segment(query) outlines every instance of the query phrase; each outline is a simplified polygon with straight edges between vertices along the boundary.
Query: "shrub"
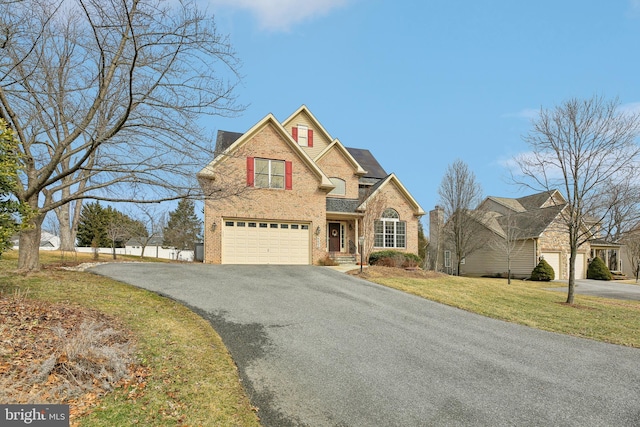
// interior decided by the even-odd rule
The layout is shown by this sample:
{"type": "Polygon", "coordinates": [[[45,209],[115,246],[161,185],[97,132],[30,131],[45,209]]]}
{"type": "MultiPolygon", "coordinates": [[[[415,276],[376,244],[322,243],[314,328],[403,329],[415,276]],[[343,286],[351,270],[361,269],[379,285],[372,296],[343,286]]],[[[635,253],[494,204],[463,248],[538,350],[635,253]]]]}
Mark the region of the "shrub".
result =
{"type": "Polygon", "coordinates": [[[531,274],[531,280],[538,281],[549,281],[554,280],[555,276],[554,269],[543,259],[541,259],[537,266],[534,269],[531,274]]]}
{"type": "Polygon", "coordinates": [[[589,265],[587,271],[587,279],[604,280],[612,280],[612,275],[609,269],[600,257],[595,257],[589,265]]]}
{"type": "Polygon", "coordinates": [[[385,250],[371,253],[368,260],[370,265],[375,265],[391,267],[401,267],[405,268],[410,267],[415,267],[419,265],[421,261],[420,257],[417,255],[412,253],[408,253],[392,250],[385,250]]]}
{"type": "Polygon", "coordinates": [[[318,261],[318,265],[323,266],[337,266],[338,264],[335,260],[328,255],[324,258],[319,260],[318,261]]]}

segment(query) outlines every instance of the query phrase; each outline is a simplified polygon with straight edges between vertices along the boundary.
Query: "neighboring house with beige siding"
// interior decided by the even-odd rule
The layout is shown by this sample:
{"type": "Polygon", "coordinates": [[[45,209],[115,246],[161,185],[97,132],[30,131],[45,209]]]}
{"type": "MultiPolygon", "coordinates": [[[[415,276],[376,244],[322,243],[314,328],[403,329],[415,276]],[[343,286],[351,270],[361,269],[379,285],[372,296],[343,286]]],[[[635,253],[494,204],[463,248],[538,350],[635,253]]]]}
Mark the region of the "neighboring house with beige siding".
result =
{"type": "MultiPolygon", "coordinates": [[[[508,271],[509,259],[512,277],[527,278],[542,257],[554,268],[555,279],[568,279],[570,249],[566,227],[562,222],[561,215],[567,204],[561,193],[557,191],[545,192],[519,198],[488,197],[479,206],[473,214],[481,225],[476,237],[485,243],[482,248],[465,257],[459,274],[475,276],[490,276],[501,275],[505,277],[508,271]],[[506,248],[511,248],[509,257],[506,248]]],[[[603,258],[612,271],[620,272],[622,267],[619,258],[620,245],[599,240],[595,237],[578,248],[575,267],[576,278],[585,278],[588,263],[595,255],[603,258]]],[[[455,252],[443,241],[440,258],[445,260],[441,269],[451,274],[455,274],[455,252]]],[[[437,227],[430,230],[430,235],[437,232],[438,222],[432,219],[442,218],[439,227],[447,227],[441,214],[432,211],[430,227],[437,227]]]]}
{"type": "Polygon", "coordinates": [[[306,107],[302,107],[281,123],[270,113],[245,133],[218,131],[215,158],[197,174],[205,196],[204,262],[219,264],[317,264],[328,257],[349,262],[358,260],[360,236],[365,238],[365,247],[370,250],[389,249],[418,253],[418,222],[424,211],[394,174],[387,174],[369,150],[345,147],[338,139],[333,138],[306,107]],[[367,221],[375,214],[374,221],[367,221]]]}

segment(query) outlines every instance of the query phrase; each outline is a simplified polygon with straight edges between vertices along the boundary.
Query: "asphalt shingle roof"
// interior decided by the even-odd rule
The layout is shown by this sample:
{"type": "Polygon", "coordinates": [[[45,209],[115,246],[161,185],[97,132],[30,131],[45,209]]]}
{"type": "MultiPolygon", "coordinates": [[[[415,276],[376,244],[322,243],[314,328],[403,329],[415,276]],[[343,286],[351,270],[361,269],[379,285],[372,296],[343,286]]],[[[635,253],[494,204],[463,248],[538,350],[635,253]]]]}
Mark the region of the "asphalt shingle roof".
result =
{"type": "Polygon", "coordinates": [[[356,209],[360,204],[360,200],[350,199],[328,198],[326,200],[326,208],[327,212],[332,212],[355,213],[356,209]]]}
{"type": "Polygon", "coordinates": [[[243,133],[233,132],[218,130],[217,134],[215,151],[216,155],[223,152],[225,150],[230,146],[243,135],[243,133]]]}
{"type": "Polygon", "coordinates": [[[382,167],[369,150],[364,149],[352,148],[346,147],[347,150],[351,155],[358,163],[361,167],[367,171],[365,177],[371,178],[384,179],[388,175],[382,167]]]}

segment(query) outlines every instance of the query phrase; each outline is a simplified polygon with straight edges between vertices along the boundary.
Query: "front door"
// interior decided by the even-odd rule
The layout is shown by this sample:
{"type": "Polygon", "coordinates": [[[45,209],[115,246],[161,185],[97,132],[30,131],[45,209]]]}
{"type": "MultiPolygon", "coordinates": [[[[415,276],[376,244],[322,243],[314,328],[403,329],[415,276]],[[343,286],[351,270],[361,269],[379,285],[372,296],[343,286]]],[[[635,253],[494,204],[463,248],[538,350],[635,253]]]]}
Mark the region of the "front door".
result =
{"type": "Polygon", "coordinates": [[[340,252],[341,248],[340,230],[341,226],[340,223],[329,223],[328,227],[329,239],[329,252],[340,252]]]}

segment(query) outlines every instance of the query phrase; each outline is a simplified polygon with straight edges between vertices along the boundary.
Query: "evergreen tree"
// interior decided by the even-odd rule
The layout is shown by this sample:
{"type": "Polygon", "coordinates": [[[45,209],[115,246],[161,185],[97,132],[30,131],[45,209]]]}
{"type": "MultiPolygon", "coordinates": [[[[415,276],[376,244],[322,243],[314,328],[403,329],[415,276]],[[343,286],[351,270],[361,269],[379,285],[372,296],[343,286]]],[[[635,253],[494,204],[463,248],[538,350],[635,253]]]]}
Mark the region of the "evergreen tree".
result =
{"type": "Polygon", "coordinates": [[[28,215],[28,209],[26,205],[15,200],[11,195],[15,192],[17,185],[17,175],[20,168],[18,146],[18,144],[13,133],[4,120],[0,119],[0,255],[11,246],[10,238],[21,229],[28,215]]]}
{"type": "Polygon", "coordinates": [[[201,240],[202,230],[202,223],[195,213],[195,205],[192,200],[184,199],[179,202],[177,209],[169,213],[169,218],[166,226],[163,230],[163,237],[164,235],[163,245],[174,247],[179,250],[190,250],[194,248],[196,243],[201,240]]]}
{"type": "Polygon", "coordinates": [[[427,247],[429,243],[425,235],[423,226],[421,220],[418,223],[418,254],[422,261],[426,262],[427,255],[426,253],[427,247]]]}
{"type": "Polygon", "coordinates": [[[141,222],[133,219],[110,206],[104,207],[98,202],[88,203],[83,206],[79,223],[77,238],[78,246],[109,247],[113,248],[124,247],[128,238],[134,234],[140,235],[146,232],[141,230],[145,228],[141,222]]]}
{"type": "Polygon", "coordinates": [[[78,227],[77,240],[78,246],[106,247],[110,246],[106,231],[109,220],[107,210],[97,201],[92,203],[87,203],[83,206],[78,227]]]}
{"type": "Polygon", "coordinates": [[[607,281],[612,280],[612,275],[609,269],[602,259],[596,256],[589,265],[587,271],[587,278],[597,280],[605,280],[607,281]]]}
{"type": "Polygon", "coordinates": [[[540,259],[539,263],[534,269],[531,274],[531,280],[538,281],[550,281],[555,279],[555,273],[552,266],[545,261],[544,259],[540,259]]]}

